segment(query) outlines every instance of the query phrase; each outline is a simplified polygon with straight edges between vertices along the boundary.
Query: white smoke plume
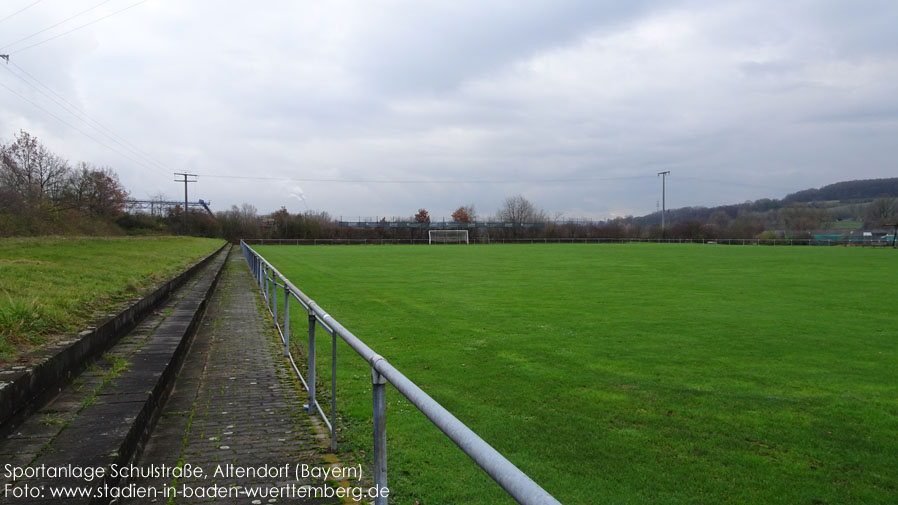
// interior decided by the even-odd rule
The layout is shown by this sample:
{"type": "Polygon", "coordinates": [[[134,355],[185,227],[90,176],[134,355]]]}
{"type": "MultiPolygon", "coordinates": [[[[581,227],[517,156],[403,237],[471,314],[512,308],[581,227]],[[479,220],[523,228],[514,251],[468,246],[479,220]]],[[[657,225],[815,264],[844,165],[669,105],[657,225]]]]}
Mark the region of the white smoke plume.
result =
{"type": "Polygon", "coordinates": [[[310,210],[309,209],[305,196],[303,189],[298,185],[294,185],[288,188],[289,194],[290,196],[295,198],[300,201],[303,205],[306,211],[310,210]]]}

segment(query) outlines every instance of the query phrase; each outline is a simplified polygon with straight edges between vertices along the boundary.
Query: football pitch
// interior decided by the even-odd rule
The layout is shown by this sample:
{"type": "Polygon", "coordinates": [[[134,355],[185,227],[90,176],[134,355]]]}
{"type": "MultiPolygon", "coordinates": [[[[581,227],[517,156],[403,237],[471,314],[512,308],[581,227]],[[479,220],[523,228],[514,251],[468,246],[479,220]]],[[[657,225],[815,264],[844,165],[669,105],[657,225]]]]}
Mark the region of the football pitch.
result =
{"type": "MultiPolygon", "coordinates": [[[[651,504],[752,503],[778,504],[893,503],[898,493],[898,282],[898,252],[892,249],[638,244],[615,245],[552,244],[471,246],[253,246],[298,287],[564,504],[651,504]]],[[[392,503],[513,503],[502,490],[393,388],[387,388],[388,477],[392,503]]],[[[371,456],[371,381],[368,365],[343,343],[338,349],[338,410],[344,418],[340,447],[371,456]]],[[[319,383],[329,384],[330,338],[318,338],[319,383]]],[[[301,341],[307,317],[294,308],[291,327],[301,341]]]]}

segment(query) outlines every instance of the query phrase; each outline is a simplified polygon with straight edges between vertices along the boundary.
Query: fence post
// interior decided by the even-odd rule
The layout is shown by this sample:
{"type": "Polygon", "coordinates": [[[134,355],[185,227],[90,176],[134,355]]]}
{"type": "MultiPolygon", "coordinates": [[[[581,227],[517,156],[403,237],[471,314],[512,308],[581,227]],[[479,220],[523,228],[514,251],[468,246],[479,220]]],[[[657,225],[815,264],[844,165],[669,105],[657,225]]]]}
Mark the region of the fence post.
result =
{"type": "Polygon", "coordinates": [[[316,368],[315,357],[316,356],[315,337],[316,318],[310,305],[309,310],[308,323],[309,327],[308,332],[308,370],[307,374],[308,392],[308,409],[309,415],[314,415],[316,411],[315,404],[315,397],[316,379],[315,372],[316,368]]]}
{"type": "Polygon", "coordinates": [[[336,426],[336,379],[337,357],[337,337],[336,332],[332,332],[332,353],[331,388],[331,414],[330,418],[331,422],[331,438],[330,447],[331,451],[336,451],[337,447],[337,444],[335,436],[336,426]]]}
{"type": "MultiPolygon", "coordinates": [[[[371,371],[372,375],[373,419],[374,459],[374,483],[378,492],[375,498],[375,505],[387,505],[387,497],[380,495],[387,486],[387,465],[385,413],[386,406],[385,393],[385,378],[372,366],[371,371]]],[[[371,363],[377,363],[375,358],[371,363]]]]}
{"type": "Polygon", "coordinates": [[[287,357],[290,355],[289,346],[290,332],[289,309],[289,301],[291,296],[285,282],[284,290],[285,294],[284,299],[284,326],[283,330],[284,342],[284,356],[287,357]]]}
{"type": "MultiPolygon", "coordinates": [[[[278,327],[277,306],[277,279],[273,274],[272,293],[272,315],[275,327],[278,327]]],[[[284,287],[286,291],[286,283],[284,287]]]]}
{"type": "Polygon", "coordinates": [[[269,301],[270,296],[269,289],[268,271],[264,263],[262,267],[263,279],[263,287],[265,302],[266,304],[266,308],[270,310],[269,301]]]}

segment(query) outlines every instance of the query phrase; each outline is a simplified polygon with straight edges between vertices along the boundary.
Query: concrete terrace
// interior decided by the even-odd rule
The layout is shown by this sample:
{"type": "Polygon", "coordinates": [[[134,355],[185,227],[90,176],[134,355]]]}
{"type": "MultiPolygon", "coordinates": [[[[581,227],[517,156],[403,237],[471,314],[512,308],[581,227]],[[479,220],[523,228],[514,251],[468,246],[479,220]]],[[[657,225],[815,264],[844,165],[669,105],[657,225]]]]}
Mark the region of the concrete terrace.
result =
{"type": "Polygon", "coordinates": [[[361,482],[324,481],[296,475],[302,465],[321,468],[341,466],[334,455],[328,453],[326,432],[316,427],[303,407],[304,392],[299,390],[261,301],[261,297],[241,253],[234,251],[212,262],[103,356],[0,442],[0,459],[26,475],[11,477],[0,471],[0,503],[235,503],[286,503],[319,504],[344,503],[332,492],[321,492],[325,487],[362,486],[361,482]],[[188,330],[190,312],[199,310],[197,299],[220,272],[220,276],[191,342],[188,330]],[[180,367],[165,391],[158,392],[164,366],[179,352],[180,367]],[[62,497],[52,495],[62,489],[80,489],[92,496],[62,497]],[[105,478],[86,479],[83,470],[105,468],[105,478]],[[164,402],[147,413],[153,394],[168,396],[164,402]],[[133,455],[118,454],[130,436],[133,455]],[[134,429],[142,420],[152,431],[134,429]]]}

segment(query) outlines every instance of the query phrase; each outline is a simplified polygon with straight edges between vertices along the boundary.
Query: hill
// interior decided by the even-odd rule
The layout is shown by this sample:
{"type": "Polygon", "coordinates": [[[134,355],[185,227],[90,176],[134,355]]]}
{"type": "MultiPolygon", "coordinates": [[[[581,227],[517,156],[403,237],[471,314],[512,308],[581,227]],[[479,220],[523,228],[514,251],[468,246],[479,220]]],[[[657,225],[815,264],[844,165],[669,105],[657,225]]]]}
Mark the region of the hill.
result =
{"type": "Polygon", "coordinates": [[[781,202],[788,204],[821,201],[829,201],[870,200],[883,197],[898,197],[898,178],[885,178],[881,179],[873,179],[844,181],[828,185],[818,189],[814,188],[801,191],[787,195],[781,202]]]}
{"type": "MultiPolygon", "coordinates": [[[[788,233],[807,233],[814,230],[832,229],[882,228],[898,219],[898,178],[872,179],[844,181],[817,188],[812,188],[789,194],[781,199],[766,198],[742,203],[710,207],[686,207],[667,210],[667,219],[670,231],[678,235],[689,236],[695,235],[752,237],[764,231],[784,230],[788,233]]],[[[626,219],[628,223],[644,227],[659,227],[661,222],[661,212],[655,212],[644,216],[626,219]]]]}

